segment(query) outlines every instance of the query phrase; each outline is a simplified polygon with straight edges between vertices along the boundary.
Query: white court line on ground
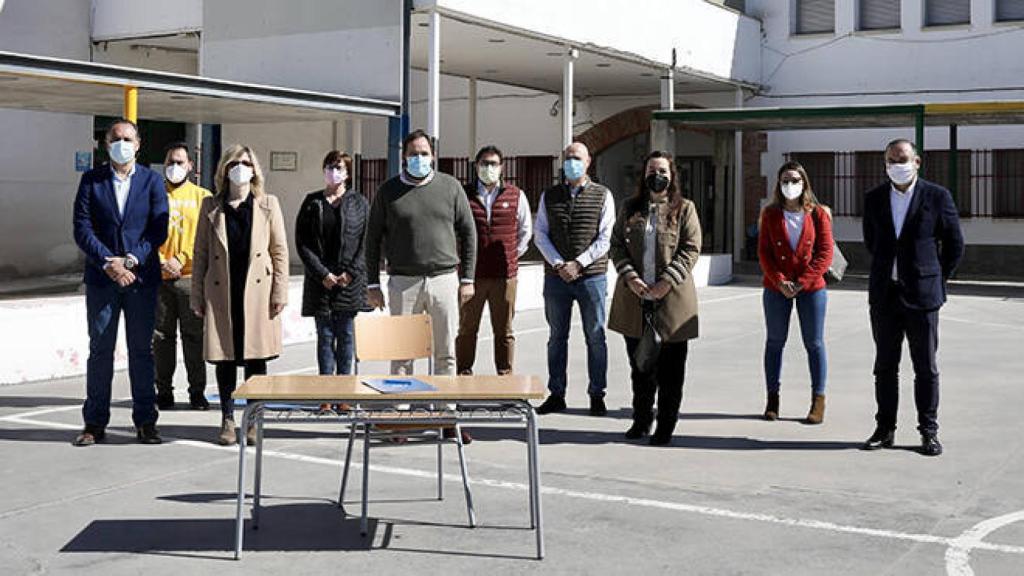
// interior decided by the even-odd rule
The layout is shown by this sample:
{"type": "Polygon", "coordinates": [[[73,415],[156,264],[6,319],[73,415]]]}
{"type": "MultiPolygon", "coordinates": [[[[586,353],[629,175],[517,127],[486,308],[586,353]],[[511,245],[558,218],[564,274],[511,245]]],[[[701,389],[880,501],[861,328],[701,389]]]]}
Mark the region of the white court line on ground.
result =
{"type": "Polygon", "coordinates": [[[978,321],[940,314],[940,321],[949,321],[987,327],[1008,329],[1016,331],[1024,331],[1024,325],[987,322],[978,321]]]}
{"type": "MultiPolygon", "coordinates": [[[[955,538],[838,524],[819,520],[782,517],[769,514],[742,512],[719,508],[619,495],[564,489],[547,486],[542,488],[542,494],[598,502],[623,504],[629,506],[659,509],[728,519],[752,521],[839,533],[947,546],[951,548],[982,550],[1024,555],[1024,546],[1001,545],[981,542],[982,537],[1002,525],[1016,519],[1011,520],[995,525],[1006,516],[984,522],[955,538]]],[[[329,466],[339,468],[345,463],[341,460],[264,449],[264,455],[287,460],[329,466]]],[[[408,477],[435,479],[437,472],[388,466],[370,465],[370,471],[408,477]]],[[[471,484],[481,486],[526,492],[529,488],[527,484],[476,477],[469,480],[471,484]]],[[[218,451],[237,452],[238,447],[226,447],[194,440],[168,439],[165,445],[182,445],[218,451]]],[[[3,421],[41,427],[78,428],[74,425],[8,416],[0,418],[3,421]]],[[[449,482],[461,482],[461,476],[446,473],[443,478],[449,482]]],[[[967,576],[973,572],[960,572],[955,576],[967,576]]],[[[120,431],[109,431],[119,435],[131,435],[120,431]]],[[[353,466],[360,467],[359,463],[353,462],[353,466]]]]}
{"type": "Polygon", "coordinates": [[[974,572],[969,565],[969,555],[972,550],[980,548],[983,543],[982,539],[992,532],[1012,523],[1024,521],[1024,510],[1021,510],[981,522],[954,538],[946,552],[945,557],[947,573],[952,576],[974,576],[974,572]]]}

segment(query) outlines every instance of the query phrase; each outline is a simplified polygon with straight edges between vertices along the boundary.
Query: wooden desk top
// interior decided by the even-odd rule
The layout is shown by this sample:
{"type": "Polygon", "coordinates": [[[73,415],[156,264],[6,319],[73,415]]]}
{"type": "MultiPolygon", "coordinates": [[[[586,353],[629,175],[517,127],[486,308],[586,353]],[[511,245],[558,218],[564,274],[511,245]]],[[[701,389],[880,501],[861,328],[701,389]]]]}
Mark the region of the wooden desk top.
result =
{"type": "Polygon", "coordinates": [[[307,375],[269,375],[252,377],[234,392],[233,398],[264,401],[356,401],[393,399],[397,402],[415,401],[524,400],[543,399],[546,391],[538,377],[527,375],[511,375],[435,376],[417,375],[411,376],[435,386],[438,390],[420,392],[385,394],[361,383],[362,379],[379,378],[400,378],[400,376],[378,375],[347,375],[329,376],[307,375]]]}

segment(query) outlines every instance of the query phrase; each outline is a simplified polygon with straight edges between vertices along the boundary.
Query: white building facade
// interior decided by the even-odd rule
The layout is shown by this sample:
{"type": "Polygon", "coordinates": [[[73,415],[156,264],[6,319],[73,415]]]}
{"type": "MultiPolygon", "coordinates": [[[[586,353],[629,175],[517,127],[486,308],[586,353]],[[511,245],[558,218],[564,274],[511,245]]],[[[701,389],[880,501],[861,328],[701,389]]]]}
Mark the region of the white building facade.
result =
{"type": "MultiPolygon", "coordinates": [[[[746,0],[746,12],[763,24],[761,92],[746,102],[749,107],[841,106],[1006,101],[1024,101],[1024,3],[1011,0],[746,0]]],[[[958,127],[957,183],[949,182],[950,129],[946,127],[926,127],[923,144],[925,177],[955,190],[968,249],[960,273],[975,276],[1024,277],[1024,125],[958,127]]],[[[836,209],[836,237],[865,267],[867,258],[860,250],[862,193],[883,181],[882,149],[889,140],[900,137],[915,140],[913,125],[900,129],[789,131],[769,132],[764,146],[746,152],[759,155],[764,191],[774,185],[777,168],[789,157],[805,163],[815,187],[836,209]]],[[[758,196],[750,186],[745,193],[758,196]]]]}

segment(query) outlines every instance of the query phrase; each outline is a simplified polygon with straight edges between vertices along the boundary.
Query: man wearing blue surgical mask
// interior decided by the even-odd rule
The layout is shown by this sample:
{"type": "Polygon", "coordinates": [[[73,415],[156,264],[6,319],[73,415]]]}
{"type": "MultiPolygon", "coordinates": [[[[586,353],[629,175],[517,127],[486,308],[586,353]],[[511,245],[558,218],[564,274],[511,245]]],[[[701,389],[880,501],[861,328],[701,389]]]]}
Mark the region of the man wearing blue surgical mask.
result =
{"type": "MultiPolygon", "coordinates": [[[[403,142],[404,169],[401,174],[386,181],[379,189],[373,201],[367,226],[366,253],[368,300],[371,307],[383,309],[385,303],[380,281],[379,265],[382,253],[389,269],[388,306],[392,315],[426,313],[431,315],[434,335],[434,368],[436,374],[455,374],[454,338],[457,333],[459,305],[473,297],[477,240],[473,215],[461,184],[455,178],[434,169],[434,152],[430,137],[420,129],[409,134],[403,142]]],[[[404,361],[391,364],[393,373],[410,373],[413,362],[404,361]]]]}
{"type": "Polygon", "coordinates": [[[590,407],[590,415],[602,416],[608,413],[604,401],[607,367],[607,350],[605,336],[605,303],[607,288],[606,272],[611,235],[615,219],[614,199],[609,189],[588,179],[587,172],[591,160],[587,146],[575,141],[564,150],[564,182],[545,191],[540,199],[535,226],[535,243],[545,260],[545,277],[544,284],[545,314],[550,330],[547,348],[550,395],[538,409],[539,414],[565,411],[566,407],[568,337],[573,303],[579,304],[587,349],[590,407]]]}
{"type": "Polygon", "coordinates": [[[109,422],[115,346],[120,315],[124,314],[128,356],[128,368],[133,402],[132,417],[140,443],[158,445],[161,441],[155,426],[158,414],[155,405],[153,339],[158,289],[161,283],[161,263],[158,251],[168,236],[168,198],[161,175],[135,163],[140,143],[137,126],[132,121],[121,119],[112,124],[105,134],[111,162],[83,174],[75,200],[73,220],[75,241],[86,257],[84,278],[90,351],[87,364],[86,399],[83,409],[84,429],[72,442],[77,446],[88,446],[104,440],[106,427],[109,422]]]}
{"type": "Polygon", "coordinates": [[[866,248],[872,258],[869,285],[870,320],[876,349],[874,368],[876,406],[876,430],[862,447],[867,450],[893,447],[899,400],[899,367],[904,337],[908,344],[914,372],[914,392],[922,454],[936,457],[943,452],[938,437],[939,376],[936,359],[938,340],[938,311],[946,299],[946,282],[956,269],[965,249],[956,206],[948,189],[918,177],[921,161],[913,142],[900,138],[888,144],[885,150],[886,169],[889,181],[868,192],[864,202],[863,235],[866,248]]]}

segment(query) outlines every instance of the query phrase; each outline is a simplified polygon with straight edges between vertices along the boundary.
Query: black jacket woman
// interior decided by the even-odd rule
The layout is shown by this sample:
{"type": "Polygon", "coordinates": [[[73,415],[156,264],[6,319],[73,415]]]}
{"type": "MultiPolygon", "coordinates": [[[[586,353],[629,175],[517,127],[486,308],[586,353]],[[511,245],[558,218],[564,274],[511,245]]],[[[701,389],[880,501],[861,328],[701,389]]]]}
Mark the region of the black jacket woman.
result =
{"type": "Polygon", "coordinates": [[[654,403],[657,394],[657,426],[649,441],[653,445],[664,445],[670,442],[678,418],[689,340],[698,336],[697,298],[692,273],[700,253],[702,233],[694,204],[680,195],[675,167],[670,154],[654,150],[646,157],[644,175],[635,194],[627,200],[619,214],[611,236],[610,256],[619,274],[613,297],[608,327],[624,335],[630,362],[633,394],[633,424],[625,434],[627,439],[638,439],[648,434],[655,420],[654,403]],[[645,371],[637,363],[637,353],[644,327],[644,309],[653,309],[654,326],[663,341],[654,368],[645,371]]]}
{"type": "Polygon", "coordinates": [[[297,216],[295,237],[299,254],[305,269],[302,315],[315,318],[319,374],[351,374],[353,356],[354,318],[359,311],[366,310],[366,267],[364,253],[364,239],[368,214],[368,202],[362,195],[351,189],[352,157],[335,149],[326,155],[323,161],[325,189],[307,194],[297,216]]]}

